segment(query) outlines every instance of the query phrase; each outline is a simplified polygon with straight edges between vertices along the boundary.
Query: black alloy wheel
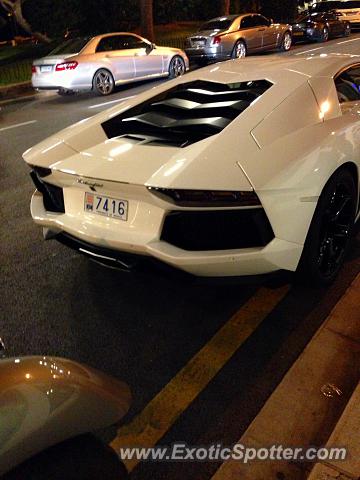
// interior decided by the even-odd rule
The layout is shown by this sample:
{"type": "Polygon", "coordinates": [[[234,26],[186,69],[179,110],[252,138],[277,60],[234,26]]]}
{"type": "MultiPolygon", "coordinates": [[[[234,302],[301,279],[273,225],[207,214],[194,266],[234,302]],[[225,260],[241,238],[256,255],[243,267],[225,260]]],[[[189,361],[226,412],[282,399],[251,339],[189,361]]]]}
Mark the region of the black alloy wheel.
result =
{"type": "Polygon", "coordinates": [[[357,202],[357,191],[354,178],[350,171],[344,168],[339,170],[330,178],[321,195],[309,230],[298,269],[298,274],[303,280],[320,285],[330,284],[336,277],[344,261],[350,243],[355,221],[357,202]]]}
{"type": "Polygon", "coordinates": [[[322,30],[321,35],[320,41],[323,42],[327,42],[329,39],[329,30],[327,26],[324,26],[322,30]]]}
{"type": "Polygon", "coordinates": [[[181,56],[177,55],[173,57],[169,65],[169,78],[173,79],[183,75],[186,73],[186,68],[184,59],[181,56]]]}
{"type": "Polygon", "coordinates": [[[99,69],[95,74],[93,80],[93,88],[97,94],[105,96],[110,95],[114,91],[115,85],[114,79],[110,71],[106,69],[99,69]]]}

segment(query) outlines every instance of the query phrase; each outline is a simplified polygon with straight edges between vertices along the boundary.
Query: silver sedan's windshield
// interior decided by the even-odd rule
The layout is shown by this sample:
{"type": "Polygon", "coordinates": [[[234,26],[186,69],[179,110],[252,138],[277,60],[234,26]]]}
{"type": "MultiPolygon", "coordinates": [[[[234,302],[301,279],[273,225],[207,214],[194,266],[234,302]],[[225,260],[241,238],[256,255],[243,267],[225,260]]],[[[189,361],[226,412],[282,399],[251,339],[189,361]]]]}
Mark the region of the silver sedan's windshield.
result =
{"type": "Polygon", "coordinates": [[[332,0],[328,1],[318,2],[311,6],[310,11],[322,12],[326,12],[330,10],[335,9],[348,8],[348,7],[344,5],[348,3],[349,2],[345,2],[332,0]]]}
{"type": "Polygon", "coordinates": [[[78,53],[83,49],[90,39],[90,37],[83,37],[79,38],[76,38],[70,39],[64,42],[58,46],[52,51],[51,51],[49,55],[65,54],[74,53],[78,53]]]}
{"type": "Polygon", "coordinates": [[[303,15],[298,16],[295,21],[298,23],[309,21],[319,22],[323,20],[324,16],[324,14],[322,13],[316,12],[314,13],[303,15]]]}
{"type": "Polygon", "coordinates": [[[234,20],[225,19],[223,20],[219,19],[217,20],[210,21],[206,23],[205,23],[200,27],[199,31],[214,30],[227,30],[231,25],[233,21],[234,20]]]}

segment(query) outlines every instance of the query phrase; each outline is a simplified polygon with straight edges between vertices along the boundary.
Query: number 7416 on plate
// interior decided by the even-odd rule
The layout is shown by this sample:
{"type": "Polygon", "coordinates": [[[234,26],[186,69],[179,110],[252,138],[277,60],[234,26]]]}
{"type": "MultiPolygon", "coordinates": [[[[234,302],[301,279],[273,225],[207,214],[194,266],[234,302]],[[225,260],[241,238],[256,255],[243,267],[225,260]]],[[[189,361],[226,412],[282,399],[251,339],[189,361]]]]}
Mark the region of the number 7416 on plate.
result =
{"type": "Polygon", "coordinates": [[[128,212],[128,201],[126,200],[109,197],[86,192],[85,195],[84,209],[87,212],[98,214],[109,217],[117,218],[127,222],[128,212]]]}

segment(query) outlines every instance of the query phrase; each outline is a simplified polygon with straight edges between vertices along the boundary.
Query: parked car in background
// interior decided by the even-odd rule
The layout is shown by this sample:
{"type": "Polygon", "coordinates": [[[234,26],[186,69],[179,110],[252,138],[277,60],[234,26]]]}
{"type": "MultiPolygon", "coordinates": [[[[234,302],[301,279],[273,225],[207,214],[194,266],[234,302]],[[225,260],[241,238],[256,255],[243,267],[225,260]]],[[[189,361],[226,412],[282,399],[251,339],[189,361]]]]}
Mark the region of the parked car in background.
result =
{"type": "Polygon", "coordinates": [[[327,12],[323,13],[309,13],[301,15],[297,18],[292,26],[293,34],[293,41],[300,40],[305,40],[325,42],[330,38],[340,36],[349,36],[351,32],[351,26],[350,22],[340,20],[335,12],[327,12]]]}
{"type": "Polygon", "coordinates": [[[88,91],[92,90],[101,95],[107,95],[113,92],[116,85],[159,77],[168,77],[173,78],[183,75],[189,67],[188,59],[185,53],[179,49],[164,47],[159,47],[140,36],[132,33],[110,33],[89,38],[83,37],[68,40],[55,49],[47,56],[35,61],[32,66],[32,84],[34,88],[41,90],[57,90],[60,95],[81,91],[88,91]]]}
{"type": "MultiPolygon", "coordinates": [[[[30,357],[9,358],[0,360],[0,476],[2,480],[62,480],[71,478],[73,480],[121,480],[129,478],[125,468],[108,444],[115,436],[119,422],[128,411],[131,400],[130,390],[127,385],[92,368],[66,359],[46,356],[32,356],[30,357]]],[[[3,348],[0,343],[0,357],[3,348]]]]}
{"type": "Polygon", "coordinates": [[[326,12],[331,10],[335,10],[340,20],[346,20],[350,22],[352,28],[360,28],[360,0],[330,0],[328,1],[321,1],[317,2],[311,6],[311,12],[326,12]]]}
{"type": "Polygon", "coordinates": [[[197,33],[187,38],[185,50],[190,60],[200,63],[205,63],[212,60],[225,60],[231,58],[242,58],[249,54],[277,48],[284,51],[290,50],[292,42],[291,26],[286,24],[281,24],[275,23],[270,19],[258,14],[244,14],[242,15],[231,15],[212,19],[202,25],[197,33]]]}

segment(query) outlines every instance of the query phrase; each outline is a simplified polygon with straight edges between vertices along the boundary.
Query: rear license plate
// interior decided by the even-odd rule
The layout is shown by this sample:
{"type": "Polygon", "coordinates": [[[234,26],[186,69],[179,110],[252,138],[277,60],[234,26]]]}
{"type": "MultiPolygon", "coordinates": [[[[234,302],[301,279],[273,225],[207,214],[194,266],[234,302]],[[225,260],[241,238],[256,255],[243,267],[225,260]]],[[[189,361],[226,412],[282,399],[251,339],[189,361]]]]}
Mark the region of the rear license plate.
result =
{"type": "Polygon", "coordinates": [[[85,195],[84,208],[86,212],[94,213],[113,218],[116,218],[127,222],[128,212],[128,201],[100,195],[90,193],[86,192],[85,195]]]}
{"type": "Polygon", "coordinates": [[[305,34],[302,32],[293,32],[293,36],[302,36],[305,34]]]}
{"type": "Polygon", "coordinates": [[[40,68],[40,72],[43,73],[47,72],[51,72],[53,67],[50,65],[51,66],[46,65],[45,66],[41,66],[40,68]]]}
{"type": "Polygon", "coordinates": [[[205,46],[205,43],[207,42],[203,41],[194,41],[192,42],[194,47],[201,47],[205,46]]]}

